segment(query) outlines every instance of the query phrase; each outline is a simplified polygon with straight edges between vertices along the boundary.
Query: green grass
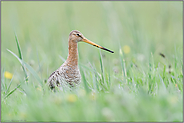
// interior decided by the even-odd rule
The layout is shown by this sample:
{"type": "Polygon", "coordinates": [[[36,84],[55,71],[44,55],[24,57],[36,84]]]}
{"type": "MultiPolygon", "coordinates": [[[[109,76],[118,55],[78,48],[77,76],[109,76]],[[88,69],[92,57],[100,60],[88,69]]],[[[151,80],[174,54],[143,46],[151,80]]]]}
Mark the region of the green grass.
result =
{"type": "Polygon", "coordinates": [[[183,122],[183,55],[182,6],[182,2],[124,2],[31,2],[22,2],[2,1],[1,6],[1,88],[1,122],[12,121],[41,122],[84,121],[102,121],[134,122],[151,121],[170,122],[174,121],[183,122]],[[78,46],[79,56],[79,66],[82,78],[82,81],[79,87],[70,91],[62,92],[58,90],[55,92],[50,91],[45,83],[50,74],[59,67],[67,57],[68,53],[68,35],[73,30],[80,30],[86,38],[98,44],[114,51],[114,54],[106,52],[84,43],[79,42],[78,46]],[[14,75],[12,79],[5,78],[4,73],[6,70],[14,75]],[[126,44],[130,48],[130,52],[123,51],[126,44]],[[161,52],[165,57],[160,56],[161,52]]]}

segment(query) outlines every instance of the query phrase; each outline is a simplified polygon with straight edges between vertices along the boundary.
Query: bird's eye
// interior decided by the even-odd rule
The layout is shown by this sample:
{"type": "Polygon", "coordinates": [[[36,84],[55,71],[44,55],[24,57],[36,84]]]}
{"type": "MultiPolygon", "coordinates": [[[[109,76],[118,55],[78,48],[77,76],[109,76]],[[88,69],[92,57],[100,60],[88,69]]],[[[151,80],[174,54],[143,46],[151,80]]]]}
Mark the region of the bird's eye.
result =
{"type": "Polygon", "coordinates": [[[78,34],[76,35],[80,37],[80,35],[78,34]]]}

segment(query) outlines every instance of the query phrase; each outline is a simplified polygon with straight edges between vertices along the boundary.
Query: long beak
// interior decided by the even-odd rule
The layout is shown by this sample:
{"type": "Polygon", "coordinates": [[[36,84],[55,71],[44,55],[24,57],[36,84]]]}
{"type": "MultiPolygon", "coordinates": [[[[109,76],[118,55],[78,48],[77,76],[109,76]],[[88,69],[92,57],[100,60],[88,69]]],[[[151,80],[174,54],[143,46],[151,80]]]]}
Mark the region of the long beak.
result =
{"type": "Polygon", "coordinates": [[[110,52],[113,53],[114,53],[114,52],[110,50],[99,45],[93,42],[88,40],[89,39],[83,38],[82,41],[97,47],[110,52]]]}

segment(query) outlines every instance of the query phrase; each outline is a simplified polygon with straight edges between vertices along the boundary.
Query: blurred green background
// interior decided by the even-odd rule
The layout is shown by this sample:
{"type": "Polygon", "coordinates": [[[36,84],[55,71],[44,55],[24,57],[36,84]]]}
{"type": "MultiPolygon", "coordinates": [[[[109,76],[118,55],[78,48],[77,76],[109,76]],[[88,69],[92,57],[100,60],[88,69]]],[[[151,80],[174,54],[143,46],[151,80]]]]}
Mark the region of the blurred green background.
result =
{"type": "MultiPolygon", "coordinates": [[[[38,99],[28,99],[22,96],[23,94],[17,91],[12,94],[8,99],[3,99],[1,118],[5,121],[8,119],[20,120],[21,119],[30,121],[182,121],[182,114],[183,72],[183,46],[182,13],[183,7],[181,1],[174,2],[170,1],[131,2],[125,1],[107,2],[97,1],[99,2],[75,1],[57,1],[52,2],[46,1],[42,2],[30,1],[1,1],[1,72],[3,87],[1,83],[2,93],[2,98],[5,94],[3,92],[10,81],[3,77],[5,71],[11,72],[14,76],[10,90],[14,89],[19,82],[24,80],[24,75],[19,61],[11,54],[6,50],[9,49],[18,55],[15,39],[16,32],[21,48],[24,61],[28,63],[35,70],[42,80],[47,79],[51,73],[59,67],[63,62],[62,57],[66,60],[68,53],[68,39],[69,33],[73,30],[78,30],[88,39],[115,52],[114,54],[106,52],[84,43],[79,42],[78,46],[79,54],[79,64],[89,67],[93,66],[99,75],[101,70],[101,65],[99,61],[99,53],[101,53],[103,60],[104,74],[112,78],[108,89],[106,90],[109,94],[103,93],[99,90],[95,91],[99,96],[93,106],[88,96],[80,97],[89,101],[79,102],[75,105],[70,106],[65,106],[66,110],[70,111],[70,118],[67,114],[63,119],[56,119],[62,114],[61,112],[56,115],[50,115],[50,119],[45,115],[34,115],[35,111],[33,107],[38,104],[43,105],[39,113],[44,109],[47,112],[59,112],[60,103],[53,108],[45,109],[50,104],[47,98],[56,97],[61,94],[49,94],[43,98],[41,93],[38,99]],[[160,79],[159,75],[164,78],[164,72],[168,72],[168,65],[171,65],[173,75],[167,73],[167,79],[163,80],[169,93],[162,92],[168,96],[162,96],[157,92],[153,97],[149,95],[144,96],[142,93],[149,91],[149,87],[146,83],[152,82],[155,83],[152,89],[159,93],[158,88],[160,79]],[[176,93],[176,87],[180,88],[177,96],[179,101],[175,103],[177,106],[172,108],[172,103],[167,104],[169,99],[173,100],[173,96],[170,97],[170,93],[176,93]],[[136,106],[132,103],[137,93],[135,90],[139,91],[139,86],[144,88],[137,97],[138,101],[136,106]],[[129,101],[123,104],[126,108],[121,107],[121,103],[118,103],[119,97],[129,101]],[[150,74],[154,77],[149,79],[147,75],[150,69],[150,64],[155,67],[150,74]],[[118,86],[127,87],[129,91],[124,94],[118,86]],[[171,77],[174,76],[176,80],[170,86],[171,77]],[[48,103],[45,104],[39,100],[41,98],[48,103]],[[163,53],[165,58],[161,57],[158,53],[163,53]],[[125,77],[129,84],[124,82],[123,77],[125,77]],[[149,113],[145,110],[148,108],[153,113],[149,113]],[[123,75],[124,68],[126,68],[127,73],[123,75]],[[140,108],[139,113],[133,109],[140,108]],[[18,111],[22,108],[23,115],[18,111]],[[94,111],[88,107],[95,107],[94,111]],[[84,113],[79,114],[76,111],[77,110],[84,113]],[[28,104],[24,105],[22,104],[27,101],[28,104]],[[98,112],[95,109],[103,110],[98,112]],[[49,119],[44,120],[45,116],[49,119]],[[10,100],[16,100],[14,103],[10,100]],[[171,112],[176,113],[173,116],[171,112]],[[137,66],[137,68],[131,66],[137,66]],[[132,83],[134,79],[135,83],[132,83]]],[[[87,69],[85,75],[89,85],[93,82],[93,72],[87,69]]],[[[29,82],[31,83],[37,80],[29,73],[29,82]]],[[[92,85],[90,90],[95,90],[92,85]]],[[[32,88],[37,87],[36,83],[32,88]]]]}

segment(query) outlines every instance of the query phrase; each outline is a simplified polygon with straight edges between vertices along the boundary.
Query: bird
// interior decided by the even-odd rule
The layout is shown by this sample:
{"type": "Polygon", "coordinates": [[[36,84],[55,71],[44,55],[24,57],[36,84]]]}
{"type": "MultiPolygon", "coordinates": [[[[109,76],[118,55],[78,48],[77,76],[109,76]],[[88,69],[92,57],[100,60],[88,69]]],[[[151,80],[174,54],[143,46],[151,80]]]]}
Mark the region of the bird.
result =
{"type": "Polygon", "coordinates": [[[93,42],[84,37],[82,33],[77,30],[74,30],[70,32],[68,40],[68,55],[66,61],[56,70],[50,75],[47,81],[48,85],[52,91],[52,89],[55,89],[55,87],[59,87],[63,90],[64,88],[69,86],[71,88],[76,86],[80,84],[81,80],[81,76],[78,65],[78,50],[77,45],[78,47],[78,42],[84,42],[90,44],[94,46],[112,53],[114,53],[114,52],[93,42]]]}

